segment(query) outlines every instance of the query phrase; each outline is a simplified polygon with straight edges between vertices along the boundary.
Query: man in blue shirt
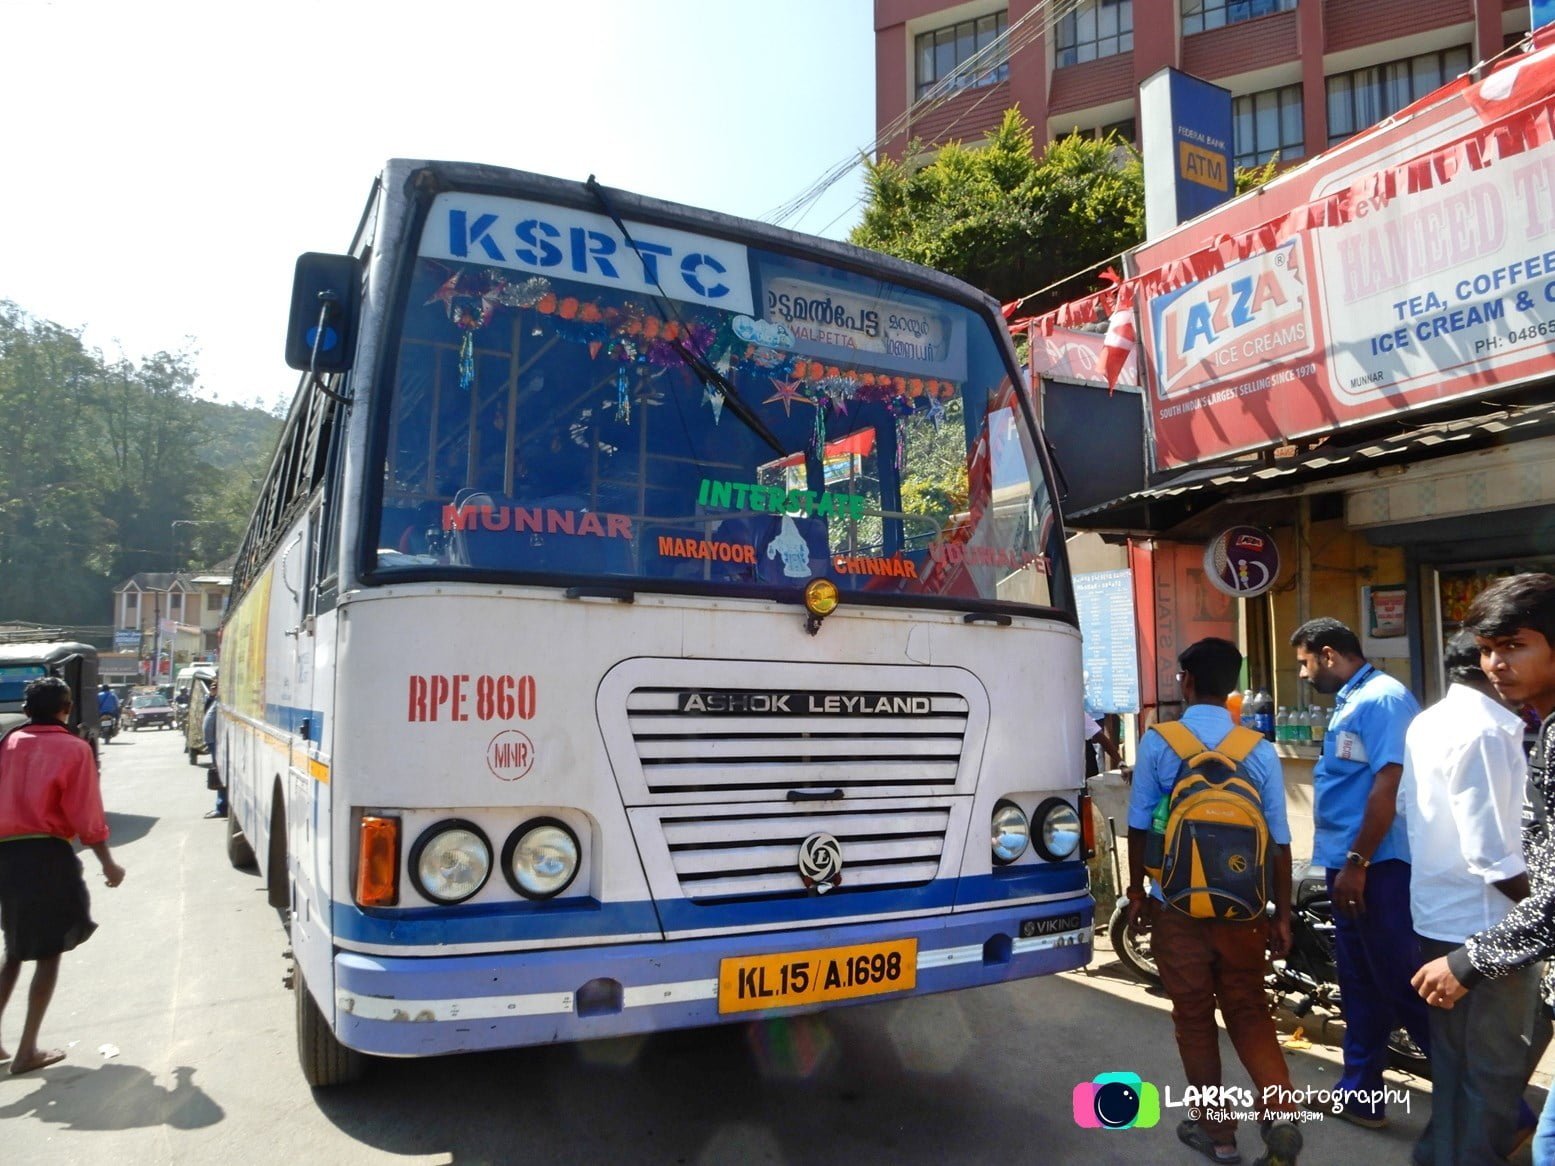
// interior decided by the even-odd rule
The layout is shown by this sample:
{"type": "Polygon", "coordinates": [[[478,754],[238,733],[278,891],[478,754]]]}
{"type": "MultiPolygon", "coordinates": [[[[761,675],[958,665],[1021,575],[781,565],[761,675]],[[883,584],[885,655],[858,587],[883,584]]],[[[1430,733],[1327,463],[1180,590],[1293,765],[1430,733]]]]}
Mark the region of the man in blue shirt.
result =
{"type": "Polygon", "coordinates": [[[1304,622],[1290,637],[1302,678],[1336,701],[1314,772],[1314,863],[1324,867],[1334,908],[1336,966],[1345,1015],[1344,1071],[1337,1089],[1350,1092],[1340,1116],[1371,1129],[1385,1124],[1382,1090],[1391,1031],[1402,1024],[1422,1050],[1429,1052],[1428,1013],[1409,981],[1421,962],[1410,907],[1410,857],[1405,823],[1395,814],[1408,726],[1420,710],[1416,700],[1399,682],[1367,663],[1355,632],[1336,619],[1325,617],[1304,622]]]}
{"type": "MultiPolygon", "coordinates": [[[[1244,922],[1194,917],[1164,903],[1158,886],[1144,892],[1145,852],[1157,804],[1171,793],[1183,770],[1183,761],[1159,732],[1147,732],[1139,742],[1128,815],[1130,884],[1126,889],[1130,927],[1153,931],[1152,951],[1172,1005],[1175,1034],[1188,1085],[1203,1088],[1222,1085],[1219,1037],[1214,1015],[1217,1003],[1234,1046],[1255,1087],[1255,1096],[1268,1117],[1298,1109],[1264,991],[1265,949],[1277,958],[1290,949],[1291,864],[1285,793],[1280,763],[1269,743],[1260,741],[1241,767],[1258,791],[1269,836],[1275,915],[1244,922]]],[[[1180,723],[1207,748],[1219,746],[1236,727],[1224,703],[1239,678],[1243,658],[1235,645],[1223,639],[1207,637],[1181,652],[1177,677],[1185,705],[1180,723]]],[[[1184,1143],[1217,1162],[1241,1162],[1235,1143],[1235,1120],[1221,1106],[1205,1105],[1201,1121],[1183,1121],[1176,1132],[1184,1143]]],[[[1296,1162],[1303,1138],[1290,1120],[1266,1122],[1263,1137],[1268,1152],[1257,1161],[1265,1166],[1284,1166],[1296,1162]]]]}
{"type": "Polygon", "coordinates": [[[114,719],[116,729],[120,711],[120,702],[107,683],[102,683],[99,690],[98,699],[99,717],[110,716],[114,719]]]}

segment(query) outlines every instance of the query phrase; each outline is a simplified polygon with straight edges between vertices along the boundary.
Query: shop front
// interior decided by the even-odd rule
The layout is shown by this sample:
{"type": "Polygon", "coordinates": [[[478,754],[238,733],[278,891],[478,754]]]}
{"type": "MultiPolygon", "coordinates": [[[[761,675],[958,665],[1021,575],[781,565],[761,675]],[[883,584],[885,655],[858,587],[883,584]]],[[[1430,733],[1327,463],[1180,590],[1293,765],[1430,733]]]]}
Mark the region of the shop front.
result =
{"type": "Polygon", "coordinates": [[[1139,639],[1141,724],[1177,714],[1172,672],[1185,635],[1227,634],[1247,657],[1246,699],[1266,693],[1287,773],[1309,771],[1330,703],[1298,678],[1289,634],[1309,617],[1333,616],[1355,629],[1370,660],[1429,702],[1442,693],[1441,653],[1476,594],[1498,576],[1555,566],[1555,49],[1542,44],[1479,76],[1460,79],[1392,120],[1126,256],[1123,282],[1028,325],[1038,399],[1064,401],[1045,421],[1060,465],[1088,471],[1065,516],[1069,527],[1123,548],[1132,572],[1139,639]],[[1090,335],[1109,317],[1108,346],[1139,334],[1137,389],[1112,392],[1101,375],[1053,360],[1073,332],[1090,335]],[[1269,579],[1224,561],[1227,533],[1242,530],[1273,547],[1278,565],[1269,579]],[[1095,486],[1097,434],[1128,434],[1119,416],[1140,410],[1143,454],[1118,446],[1095,486]]]}

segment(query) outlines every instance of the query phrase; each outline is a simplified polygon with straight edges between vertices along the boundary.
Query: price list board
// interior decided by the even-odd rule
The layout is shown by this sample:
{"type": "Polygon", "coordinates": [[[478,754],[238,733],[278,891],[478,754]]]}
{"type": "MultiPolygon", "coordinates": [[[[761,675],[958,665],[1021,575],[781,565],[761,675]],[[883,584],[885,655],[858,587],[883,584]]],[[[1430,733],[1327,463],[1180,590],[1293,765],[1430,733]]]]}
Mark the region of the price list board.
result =
{"type": "Polygon", "coordinates": [[[1125,569],[1076,575],[1074,585],[1082,635],[1086,710],[1093,714],[1138,712],[1140,700],[1138,673],[1137,638],[1131,571],[1125,569]]]}

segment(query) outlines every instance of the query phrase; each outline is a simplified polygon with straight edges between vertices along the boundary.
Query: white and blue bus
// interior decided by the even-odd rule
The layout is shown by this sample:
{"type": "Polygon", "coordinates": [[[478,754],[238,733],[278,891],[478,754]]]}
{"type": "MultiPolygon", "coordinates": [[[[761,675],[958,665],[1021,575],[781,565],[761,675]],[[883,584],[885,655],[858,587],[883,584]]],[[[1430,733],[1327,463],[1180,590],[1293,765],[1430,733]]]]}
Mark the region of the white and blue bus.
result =
{"type": "Polygon", "coordinates": [[[473,164],[393,161],[381,172],[349,251],[298,260],[287,360],[305,373],[240,553],[222,642],[219,764],[230,791],[229,853],[237,865],[256,864],[290,923],[300,1058],[312,1085],[353,1080],[367,1055],[416,1056],[638,1033],[970,987],[1082,967],[1091,957],[1079,637],[1049,459],[997,305],[959,281],[858,248],[601,187],[473,164]]]}

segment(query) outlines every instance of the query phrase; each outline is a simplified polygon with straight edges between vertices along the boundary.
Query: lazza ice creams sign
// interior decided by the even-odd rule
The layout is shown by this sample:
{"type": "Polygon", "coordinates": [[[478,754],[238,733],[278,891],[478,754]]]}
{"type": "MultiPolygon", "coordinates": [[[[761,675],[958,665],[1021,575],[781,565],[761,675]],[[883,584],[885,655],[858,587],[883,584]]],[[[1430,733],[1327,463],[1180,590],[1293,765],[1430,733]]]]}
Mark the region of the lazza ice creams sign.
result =
{"type": "MultiPolygon", "coordinates": [[[[1206,382],[1249,375],[1268,365],[1284,363],[1314,349],[1309,299],[1296,239],[1283,246],[1230,265],[1217,274],[1150,301],[1158,391],[1161,398],[1174,399],[1191,393],[1206,382]]],[[[1183,404],[1185,408],[1203,407],[1220,401],[1218,392],[1183,404]]],[[[1239,390],[1233,386],[1222,390],[1232,400],[1239,390]]]]}

